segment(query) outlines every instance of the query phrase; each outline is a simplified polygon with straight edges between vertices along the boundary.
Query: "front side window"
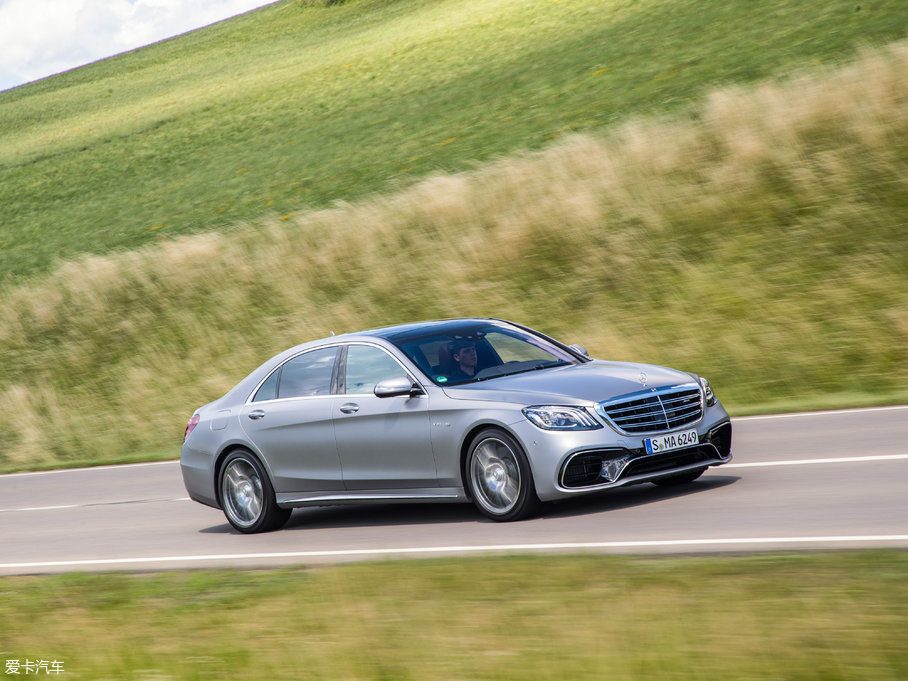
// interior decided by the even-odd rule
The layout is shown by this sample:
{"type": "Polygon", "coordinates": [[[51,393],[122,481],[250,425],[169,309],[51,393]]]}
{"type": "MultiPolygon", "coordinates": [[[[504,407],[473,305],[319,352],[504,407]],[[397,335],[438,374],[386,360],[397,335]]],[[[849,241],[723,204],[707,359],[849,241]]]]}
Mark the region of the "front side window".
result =
{"type": "Polygon", "coordinates": [[[334,366],[337,350],[336,346],[308,352],[291,359],[281,367],[277,395],[279,399],[325,395],[331,394],[331,385],[334,366]]]}
{"type": "Polygon", "coordinates": [[[350,345],[347,354],[345,380],[345,394],[373,394],[374,386],[380,381],[405,375],[405,371],[398,362],[385,351],[375,346],[363,345],[350,345]]]}

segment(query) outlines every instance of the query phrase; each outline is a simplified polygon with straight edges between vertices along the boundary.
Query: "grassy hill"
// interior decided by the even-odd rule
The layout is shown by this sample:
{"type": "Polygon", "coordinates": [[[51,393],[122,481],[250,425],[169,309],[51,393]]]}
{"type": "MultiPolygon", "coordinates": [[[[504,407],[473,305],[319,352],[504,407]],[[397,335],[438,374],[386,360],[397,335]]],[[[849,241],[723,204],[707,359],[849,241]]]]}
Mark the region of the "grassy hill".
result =
{"type": "Polygon", "coordinates": [[[3,223],[0,250],[6,278],[0,303],[0,413],[19,415],[0,422],[0,470],[176,455],[183,426],[195,407],[217,397],[272,353],[305,339],[382,324],[467,314],[510,317],[589,348],[595,356],[666,364],[706,374],[734,410],[893,402],[908,398],[908,144],[908,46],[903,42],[858,53],[857,48],[904,34],[896,4],[787,3],[591,2],[421,2],[402,0],[313,9],[289,1],[206,30],[0,95],[3,223]],[[70,259],[50,268],[59,252],[70,259]]]}
{"type": "Polygon", "coordinates": [[[225,23],[0,94],[0,204],[3,208],[0,238],[0,283],[15,283],[30,274],[47,272],[58,259],[136,247],[166,236],[223,228],[270,214],[276,216],[387,191],[437,171],[458,171],[517,150],[539,148],[570,132],[596,130],[632,116],[696,111],[695,103],[718,85],[752,82],[813,65],[852,58],[859,46],[885,43],[905,36],[904,4],[898,0],[808,2],[733,0],[705,3],[698,0],[363,0],[332,6],[288,0],[225,23]]]}

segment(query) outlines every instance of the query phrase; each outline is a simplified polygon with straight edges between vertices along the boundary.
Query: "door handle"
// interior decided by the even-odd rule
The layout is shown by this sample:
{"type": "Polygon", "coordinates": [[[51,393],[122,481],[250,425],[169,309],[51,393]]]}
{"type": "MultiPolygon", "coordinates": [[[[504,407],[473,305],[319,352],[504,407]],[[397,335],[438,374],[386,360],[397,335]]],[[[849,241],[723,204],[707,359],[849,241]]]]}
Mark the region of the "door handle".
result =
{"type": "Polygon", "coordinates": [[[355,413],[359,411],[359,405],[352,403],[346,403],[340,407],[340,412],[347,414],[351,414],[355,413]]]}
{"type": "Polygon", "coordinates": [[[248,418],[255,420],[261,419],[265,416],[265,412],[262,410],[255,410],[248,413],[248,418]]]}

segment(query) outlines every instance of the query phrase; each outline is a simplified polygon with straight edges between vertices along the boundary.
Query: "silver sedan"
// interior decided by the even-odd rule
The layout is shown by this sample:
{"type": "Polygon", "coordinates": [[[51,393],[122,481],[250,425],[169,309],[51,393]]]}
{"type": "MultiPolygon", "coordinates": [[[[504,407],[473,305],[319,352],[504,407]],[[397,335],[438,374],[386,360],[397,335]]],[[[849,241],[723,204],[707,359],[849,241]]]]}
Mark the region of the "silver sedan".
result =
{"type": "Polygon", "coordinates": [[[376,502],[473,502],[482,514],[496,520],[515,520],[533,513],[539,503],[634,483],[678,484],[693,481],[708,468],[731,461],[731,422],[707,381],[699,376],[658,366],[591,359],[581,346],[568,346],[524,326],[495,319],[460,319],[405,325],[330,337],[294,347],[268,360],[223,397],[197,410],[187,425],[181,460],[184,481],[191,499],[223,510],[229,523],[240,532],[251,533],[281,528],[295,507],[376,502]]]}

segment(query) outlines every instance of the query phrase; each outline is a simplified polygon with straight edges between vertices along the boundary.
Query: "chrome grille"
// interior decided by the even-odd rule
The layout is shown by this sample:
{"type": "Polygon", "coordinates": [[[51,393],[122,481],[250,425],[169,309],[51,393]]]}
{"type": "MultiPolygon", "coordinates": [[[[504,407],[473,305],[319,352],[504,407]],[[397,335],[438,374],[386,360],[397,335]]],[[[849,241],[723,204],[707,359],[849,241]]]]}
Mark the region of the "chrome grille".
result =
{"type": "Polygon", "coordinates": [[[626,433],[648,433],[673,430],[699,421],[702,416],[702,404],[700,388],[695,385],[684,385],[633,394],[614,401],[602,402],[597,405],[597,410],[620,430],[626,433]]]}

